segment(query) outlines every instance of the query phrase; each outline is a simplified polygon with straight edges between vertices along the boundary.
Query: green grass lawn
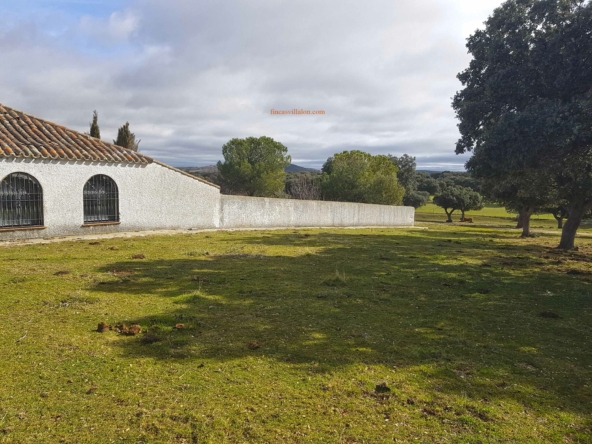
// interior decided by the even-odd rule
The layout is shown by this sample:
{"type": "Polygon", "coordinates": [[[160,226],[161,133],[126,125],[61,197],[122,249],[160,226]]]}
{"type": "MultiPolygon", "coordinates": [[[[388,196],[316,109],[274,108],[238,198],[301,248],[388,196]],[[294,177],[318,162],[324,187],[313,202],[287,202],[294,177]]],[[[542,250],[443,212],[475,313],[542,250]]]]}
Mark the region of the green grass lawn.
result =
{"type": "MultiPolygon", "coordinates": [[[[481,210],[467,212],[474,216],[503,217],[515,218],[516,214],[508,213],[504,207],[500,206],[488,205],[481,210]]],[[[416,210],[417,213],[425,213],[438,214],[440,215],[445,214],[444,210],[431,202],[428,203],[428,204],[416,210]]],[[[533,215],[533,218],[541,218],[554,220],[552,214],[543,214],[539,215],[533,215]]],[[[460,211],[456,211],[453,216],[457,219],[460,218],[460,211]]]]}
{"type": "Polygon", "coordinates": [[[270,443],[339,443],[416,442],[432,443],[557,442],[583,443],[592,442],[592,239],[578,239],[579,251],[567,253],[554,250],[557,235],[520,240],[516,233],[495,229],[455,227],[442,224],[423,231],[381,229],[198,233],[189,235],[69,242],[0,248],[0,443],[200,443],[205,442],[270,443]],[[140,324],[145,332],[135,337],[93,331],[99,322],[140,324]]]}
{"type": "MultiPolygon", "coordinates": [[[[514,217],[485,216],[479,215],[470,212],[465,216],[473,218],[473,223],[460,223],[459,219],[460,215],[453,214],[453,222],[458,226],[463,226],[466,228],[493,228],[514,229],[517,223],[514,217]]],[[[541,231],[555,231],[558,235],[562,232],[557,227],[557,222],[554,220],[533,218],[531,221],[531,228],[534,232],[541,231]]],[[[416,212],[415,217],[416,222],[423,222],[445,224],[447,218],[443,211],[440,213],[428,213],[416,212]]],[[[592,226],[588,224],[582,224],[578,231],[583,233],[591,230],[592,226]]]]}
{"type": "MultiPolygon", "coordinates": [[[[481,210],[467,212],[466,217],[488,217],[507,218],[515,220],[517,214],[513,213],[509,213],[503,206],[487,205],[481,210]]],[[[446,216],[444,210],[431,202],[430,202],[424,206],[417,209],[415,213],[426,214],[431,214],[444,215],[444,219],[446,216]]],[[[552,214],[545,213],[533,215],[531,219],[535,221],[538,220],[547,220],[552,221],[556,227],[556,222],[552,214]]],[[[461,214],[460,211],[456,211],[453,215],[453,219],[458,220],[461,214]]]]}
{"type": "MultiPolygon", "coordinates": [[[[516,225],[516,215],[508,212],[502,207],[489,205],[478,211],[470,211],[466,213],[466,217],[473,218],[474,223],[466,226],[481,228],[485,227],[514,228],[516,225]]],[[[416,222],[445,223],[447,218],[443,209],[430,202],[424,206],[416,209],[415,218],[416,222]]],[[[531,217],[531,227],[534,231],[541,230],[561,232],[557,227],[557,222],[551,214],[536,214],[531,217]]],[[[588,221],[584,221],[578,230],[581,232],[587,232],[592,231],[592,224],[588,221]]],[[[452,216],[453,222],[458,224],[461,216],[461,212],[457,211],[452,216]]]]}

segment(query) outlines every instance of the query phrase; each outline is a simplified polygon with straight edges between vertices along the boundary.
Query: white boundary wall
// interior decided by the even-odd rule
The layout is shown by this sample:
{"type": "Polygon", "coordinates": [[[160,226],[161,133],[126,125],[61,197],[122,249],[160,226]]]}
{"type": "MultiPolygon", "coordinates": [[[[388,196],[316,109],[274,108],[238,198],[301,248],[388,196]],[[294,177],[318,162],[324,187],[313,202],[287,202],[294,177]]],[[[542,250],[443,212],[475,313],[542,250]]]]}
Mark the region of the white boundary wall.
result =
{"type": "Polygon", "coordinates": [[[0,230],[0,241],[75,235],[157,230],[305,227],[360,227],[364,226],[407,227],[414,225],[414,209],[410,207],[400,207],[339,202],[260,198],[221,195],[219,189],[183,173],[156,162],[146,165],[44,160],[0,159],[0,180],[11,173],[18,172],[28,173],[37,179],[43,190],[43,201],[44,229],[24,230],[0,230]],[[87,180],[95,174],[103,174],[112,178],[118,186],[119,198],[120,223],[116,225],[83,226],[83,187],[87,180]]]}
{"type": "Polygon", "coordinates": [[[263,198],[222,195],[221,218],[220,228],[268,228],[291,227],[337,227],[378,226],[391,227],[414,226],[414,208],[409,207],[363,204],[357,203],[263,198]]]}

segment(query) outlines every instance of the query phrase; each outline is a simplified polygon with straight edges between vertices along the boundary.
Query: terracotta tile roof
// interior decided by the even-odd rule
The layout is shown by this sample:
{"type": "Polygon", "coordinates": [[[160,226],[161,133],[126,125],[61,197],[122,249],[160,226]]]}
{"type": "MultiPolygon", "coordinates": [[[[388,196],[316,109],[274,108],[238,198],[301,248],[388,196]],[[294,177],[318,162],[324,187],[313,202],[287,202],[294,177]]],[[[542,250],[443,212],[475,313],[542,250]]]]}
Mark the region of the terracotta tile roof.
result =
{"type": "Polygon", "coordinates": [[[84,161],[100,161],[116,163],[128,163],[147,164],[153,162],[153,159],[136,152],[108,143],[84,134],[7,107],[0,104],[0,157],[84,161]]]}

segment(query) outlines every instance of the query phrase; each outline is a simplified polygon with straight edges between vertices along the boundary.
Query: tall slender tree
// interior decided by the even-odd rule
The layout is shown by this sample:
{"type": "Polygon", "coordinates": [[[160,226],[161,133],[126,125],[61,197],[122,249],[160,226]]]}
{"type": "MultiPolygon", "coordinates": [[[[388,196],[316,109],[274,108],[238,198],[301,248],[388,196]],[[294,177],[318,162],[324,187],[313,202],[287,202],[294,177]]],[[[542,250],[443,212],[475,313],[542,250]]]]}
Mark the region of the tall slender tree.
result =
{"type": "Polygon", "coordinates": [[[97,110],[93,111],[93,119],[91,124],[90,122],[90,136],[96,138],[100,139],[101,138],[99,125],[98,124],[98,115],[97,110]]]}
{"type": "Polygon", "coordinates": [[[126,122],[123,126],[118,129],[117,139],[113,141],[114,144],[137,152],[139,150],[139,146],[140,140],[136,140],[135,134],[131,132],[129,126],[129,122],[126,122]]]}

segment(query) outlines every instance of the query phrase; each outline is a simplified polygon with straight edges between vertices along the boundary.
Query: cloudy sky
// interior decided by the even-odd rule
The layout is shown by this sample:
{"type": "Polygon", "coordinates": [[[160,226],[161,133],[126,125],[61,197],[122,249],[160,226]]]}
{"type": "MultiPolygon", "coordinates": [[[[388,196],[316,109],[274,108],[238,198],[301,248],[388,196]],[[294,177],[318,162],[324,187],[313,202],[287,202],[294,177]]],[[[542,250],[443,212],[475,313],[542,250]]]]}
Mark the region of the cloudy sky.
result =
{"type": "Polygon", "coordinates": [[[287,146],[295,164],[317,168],[333,153],[357,148],[376,154],[415,155],[420,169],[461,170],[467,158],[453,154],[458,133],[450,99],[460,87],[455,75],[469,64],[464,41],[488,17],[501,0],[45,0],[4,0],[0,1],[0,103],[85,132],[94,109],[98,110],[103,140],[113,140],[118,126],[128,121],[139,139],[141,152],[176,166],[209,165],[221,159],[221,146],[231,138],[268,135],[287,146]],[[324,115],[272,115],[269,111],[295,109],[326,111],[324,115]]]}

